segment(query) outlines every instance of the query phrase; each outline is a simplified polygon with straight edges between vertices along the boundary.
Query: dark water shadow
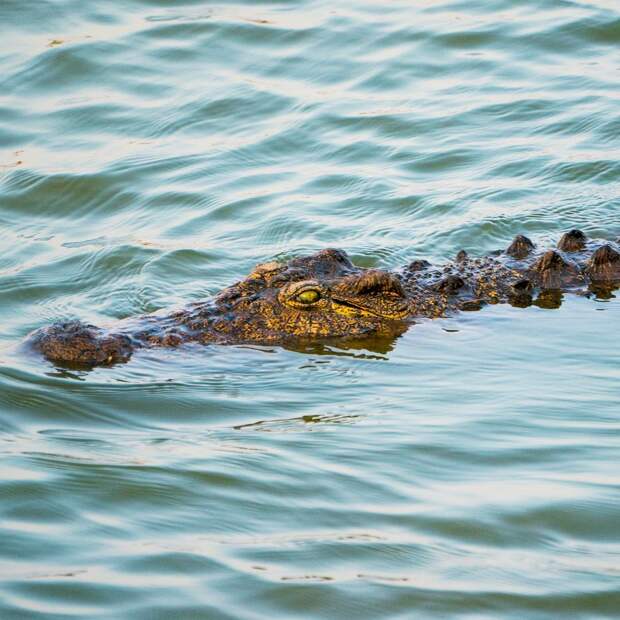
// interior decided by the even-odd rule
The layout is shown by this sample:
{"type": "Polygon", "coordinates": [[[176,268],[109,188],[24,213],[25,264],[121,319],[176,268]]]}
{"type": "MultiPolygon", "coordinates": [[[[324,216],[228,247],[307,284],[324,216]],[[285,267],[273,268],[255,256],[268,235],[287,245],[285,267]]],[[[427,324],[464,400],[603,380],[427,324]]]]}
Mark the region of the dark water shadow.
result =
{"type": "Polygon", "coordinates": [[[316,341],[298,341],[284,344],[283,349],[303,354],[337,356],[365,359],[387,360],[388,356],[395,348],[395,344],[402,334],[406,332],[408,328],[403,328],[399,333],[389,336],[373,336],[349,338],[335,338],[316,341]]]}

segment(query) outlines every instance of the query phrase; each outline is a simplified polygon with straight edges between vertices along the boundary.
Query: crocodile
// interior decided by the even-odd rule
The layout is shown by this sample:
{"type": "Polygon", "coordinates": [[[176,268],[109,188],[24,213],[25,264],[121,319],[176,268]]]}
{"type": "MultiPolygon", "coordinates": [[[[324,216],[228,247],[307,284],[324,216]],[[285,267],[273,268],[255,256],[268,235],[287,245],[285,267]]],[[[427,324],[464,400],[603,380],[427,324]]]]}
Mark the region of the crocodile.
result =
{"type": "Polygon", "coordinates": [[[192,303],[181,309],[122,320],[106,329],[74,320],[57,322],[36,331],[29,337],[33,346],[51,362],[74,367],[91,367],[128,361],[136,349],[157,347],[177,347],[185,343],[287,345],[338,340],[343,343],[369,338],[395,338],[419,320],[450,316],[460,311],[480,310],[484,305],[506,303],[519,307],[534,305],[546,308],[558,308],[565,293],[610,297],[620,285],[620,241],[599,241],[588,239],[582,231],[574,229],[564,234],[554,248],[539,248],[526,236],[518,235],[506,249],[475,258],[462,249],[451,262],[440,266],[418,259],[395,271],[355,266],[343,250],[325,249],[311,255],[293,258],[287,262],[271,261],[257,265],[247,277],[206,300],[192,303]]]}

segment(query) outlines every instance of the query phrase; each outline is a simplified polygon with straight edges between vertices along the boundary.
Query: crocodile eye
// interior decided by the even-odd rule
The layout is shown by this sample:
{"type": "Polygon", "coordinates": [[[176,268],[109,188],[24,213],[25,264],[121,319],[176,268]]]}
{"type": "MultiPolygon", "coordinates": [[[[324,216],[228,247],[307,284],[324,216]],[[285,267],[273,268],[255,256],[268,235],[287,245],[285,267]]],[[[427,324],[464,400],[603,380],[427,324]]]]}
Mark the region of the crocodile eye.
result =
{"type": "Polygon", "coordinates": [[[321,296],[320,292],[314,289],[310,289],[302,292],[298,294],[295,298],[295,300],[303,304],[307,304],[308,305],[313,304],[320,300],[321,296]]]}

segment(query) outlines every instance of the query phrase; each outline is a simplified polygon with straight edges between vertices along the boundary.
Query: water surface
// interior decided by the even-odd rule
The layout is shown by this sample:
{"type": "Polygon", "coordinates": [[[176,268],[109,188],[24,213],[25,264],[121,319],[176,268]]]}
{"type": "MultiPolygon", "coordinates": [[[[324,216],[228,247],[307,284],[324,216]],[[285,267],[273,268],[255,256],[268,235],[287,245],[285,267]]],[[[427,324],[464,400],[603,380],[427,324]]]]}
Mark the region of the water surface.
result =
{"type": "Polygon", "coordinates": [[[76,317],[99,324],[204,298],[241,277],[256,263],[337,245],[363,266],[395,267],[420,256],[442,262],[464,247],[476,255],[504,246],[519,232],[547,245],[570,227],[610,240],[620,235],[620,10],[615,0],[433,1],[354,1],[209,2],[164,0],[3,0],[0,6],[0,567],[0,616],[3,620],[84,618],[135,619],[391,618],[535,619],[616,617],[620,606],[620,303],[569,296],[559,310],[495,308],[418,325],[382,350],[328,348],[303,353],[274,347],[196,347],[138,353],[129,364],[85,372],[61,370],[17,347],[30,331],[59,318],[76,317]]]}

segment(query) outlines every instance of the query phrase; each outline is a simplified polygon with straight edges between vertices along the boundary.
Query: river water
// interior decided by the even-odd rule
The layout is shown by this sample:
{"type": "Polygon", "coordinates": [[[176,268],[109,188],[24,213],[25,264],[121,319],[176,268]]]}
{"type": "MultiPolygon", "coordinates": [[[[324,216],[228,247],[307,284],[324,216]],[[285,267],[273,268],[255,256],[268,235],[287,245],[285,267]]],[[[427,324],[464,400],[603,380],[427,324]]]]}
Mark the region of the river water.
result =
{"type": "Polygon", "coordinates": [[[542,243],[553,243],[567,228],[580,227],[593,237],[616,238],[620,233],[620,7],[617,0],[319,1],[217,2],[158,0],[2,0],[0,6],[0,616],[3,620],[89,618],[122,620],[189,619],[498,619],[617,618],[620,600],[620,302],[568,296],[559,310],[496,308],[421,324],[382,348],[296,351],[273,347],[188,347],[139,353],[128,364],[86,372],[58,369],[19,346],[30,331],[60,318],[76,317],[99,324],[204,298],[246,274],[256,263],[336,245],[363,266],[395,267],[415,258],[445,261],[463,247],[477,255],[505,246],[517,232],[542,243]]]}

